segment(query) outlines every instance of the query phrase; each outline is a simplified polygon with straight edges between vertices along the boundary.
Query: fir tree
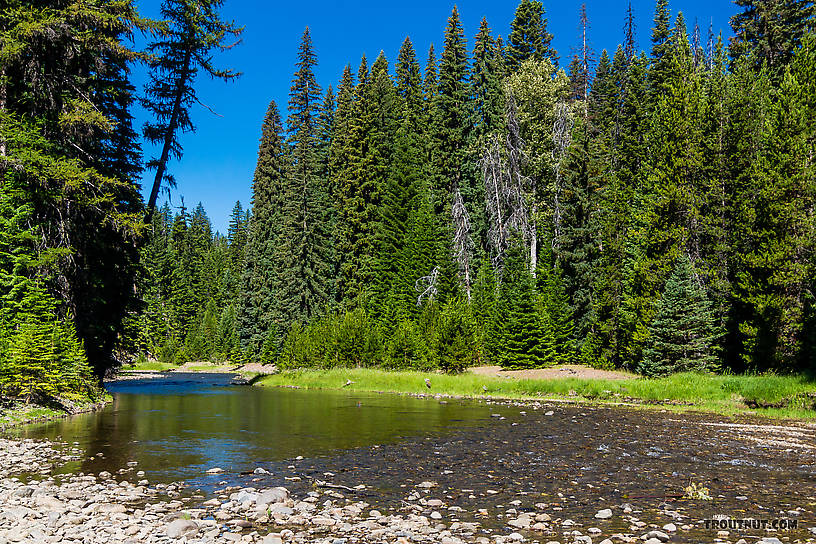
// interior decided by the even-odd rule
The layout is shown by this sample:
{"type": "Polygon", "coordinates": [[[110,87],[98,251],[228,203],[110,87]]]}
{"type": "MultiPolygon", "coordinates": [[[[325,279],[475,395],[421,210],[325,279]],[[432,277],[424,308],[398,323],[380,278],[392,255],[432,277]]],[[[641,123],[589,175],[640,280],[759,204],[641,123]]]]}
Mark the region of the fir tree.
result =
{"type": "Polygon", "coordinates": [[[276,289],[279,277],[284,272],[280,268],[278,248],[281,243],[285,184],[287,164],[284,148],[283,129],[277,105],[271,100],[262,125],[258,157],[253,181],[252,214],[249,225],[236,314],[236,328],[243,347],[254,355],[258,355],[269,330],[275,328],[276,310],[276,289]]]}
{"type": "Polygon", "coordinates": [[[659,376],[681,371],[696,371],[700,372],[713,371],[718,368],[717,343],[720,333],[717,328],[713,311],[704,291],[696,282],[690,261],[687,257],[680,257],[677,262],[673,272],[666,284],[663,295],[658,304],[655,317],[649,327],[649,334],[640,371],[647,376],[659,376]]]}
{"type": "Polygon", "coordinates": [[[305,29],[299,50],[297,68],[290,91],[287,142],[291,156],[285,180],[283,214],[276,260],[280,267],[276,292],[277,318],[286,323],[303,322],[323,311],[329,301],[331,268],[328,261],[329,241],[326,218],[330,206],[325,181],[319,174],[319,157],[316,150],[318,135],[318,120],[321,92],[314,75],[314,67],[317,63],[308,27],[305,29]]]}
{"type": "Polygon", "coordinates": [[[146,98],[142,101],[145,108],[155,117],[155,121],[145,124],[144,134],[147,140],[162,147],[160,156],[151,160],[147,165],[156,171],[147,205],[148,219],[153,212],[162,183],[174,184],[173,179],[165,173],[169,159],[181,157],[182,149],[179,140],[179,132],[189,132],[194,130],[189,108],[198,101],[193,83],[201,70],[211,77],[228,81],[240,75],[228,69],[216,68],[212,61],[212,51],[216,49],[228,49],[234,45],[223,42],[231,36],[239,37],[243,29],[220,19],[218,12],[223,0],[165,0],[162,5],[162,16],[167,20],[169,30],[148,46],[148,51],[153,54],[150,79],[145,89],[146,98]]]}
{"type": "Polygon", "coordinates": [[[811,30],[815,7],[810,0],[785,0],[781,1],[759,0],[735,0],[735,4],[741,7],[742,11],[731,17],[731,26],[735,34],[731,39],[730,50],[732,57],[737,60],[744,56],[750,56],[757,66],[767,63],[774,77],[780,77],[804,38],[811,30]]]}
{"type": "Polygon", "coordinates": [[[507,69],[511,72],[517,71],[526,60],[533,59],[540,61],[546,59],[550,61],[554,67],[558,65],[558,55],[551,45],[553,35],[547,31],[547,21],[542,2],[535,0],[522,0],[516,10],[514,19],[511,23],[511,31],[508,37],[505,56],[507,69]]]}
{"type": "Polygon", "coordinates": [[[496,132],[502,128],[504,104],[499,69],[498,51],[486,19],[483,18],[478,32],[475,39],[470,77],[470,84],[473,96],[473,102],[474,126],[472,138],[477,149],[484,145],[487,136],[496,132]]]}

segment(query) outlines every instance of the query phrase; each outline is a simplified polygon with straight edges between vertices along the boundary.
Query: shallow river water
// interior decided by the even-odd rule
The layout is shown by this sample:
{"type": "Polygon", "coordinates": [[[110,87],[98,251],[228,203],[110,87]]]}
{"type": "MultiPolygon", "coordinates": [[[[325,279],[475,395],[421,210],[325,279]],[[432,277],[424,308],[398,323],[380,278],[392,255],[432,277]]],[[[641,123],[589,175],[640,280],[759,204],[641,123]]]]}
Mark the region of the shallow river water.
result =
{"type": "Polygon", "coordinates": [[[496,531],[512,531],[504,522],[543,503],[563,520],[578,520],[581,525],[632,534],[631,519],[595,520],[598,510],[631,508],[635,516],[649,523],[687,525],[671,542],[716,542],[718,531],[705,527],[703,521],[718,515],[740,518],[796,520],[798,527],[793,531],[731,530],[723,542],[771,534],[788,543],[816,538],[816,424],[805,422],[786,424],[649,410],[536,403],[495,402],[253,387],[228,387],[229,375],[189,374],[154,380],[136,380],[110,384],[115,401],[103,411],[25,428],[18,432],[29,438],[59,438],[85,450],[84,460],[63,467],[60,471],[113,472],[134,460],[151,481],[183,480],[207,493],[226,485],[285,486],[297,495],[308,492],[318,480],[349,487],[364,485],[360,498],[385,510],[398,510],[416,491],[462,509],[445,514],[460,519],[475,519],[496,531]],[[707,487],[712,500],[683,499],[683,489],[691,483],[707,487]],[[220,467],[226,472],[208,476],[206,469],[220,467]],[[258,466],[271,474],[250,474],[258,466]],[[422,482],[434,484],[429,492],[422,482]]]}

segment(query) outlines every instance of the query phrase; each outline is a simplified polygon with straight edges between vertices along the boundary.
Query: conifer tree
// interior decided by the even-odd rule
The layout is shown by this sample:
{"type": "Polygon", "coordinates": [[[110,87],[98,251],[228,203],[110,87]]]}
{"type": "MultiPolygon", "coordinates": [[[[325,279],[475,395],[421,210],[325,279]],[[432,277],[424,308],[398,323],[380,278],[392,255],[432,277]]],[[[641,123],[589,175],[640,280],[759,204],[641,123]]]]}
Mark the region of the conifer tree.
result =
{"type": "Polygon", "coordinates": [[[473,239],[480,239],[485,229],[484,215],[480,213],[484,199],[481,184],[476,183],[474,172],[467,164],[467,149],[471,128],[471,90],[468,80],[468,57],[464,35],[457,8],[453,8],[445,33],[445,47],[441,58],[439,74],[439,90],[435,100],[435,133],[433,143],[436,153],[434,157],[436,180],[434,187],[435,206],[437,212],[451,216],[451,252],[456,256],[460,283],[469,295],[472,280],[470,266],[473,259],[473,239]]]}
{"type": "Polygon", "coordinates": [[[663,295],[658,304],[655,317],[649,327],[649,335],[644,352],[644,358],[639,370],[644,374],[650,376],[659,376],[682,371],[696,371],[701,372],[712,371],[718,368],[717,356],[718,352],[717,341],[720,335],[710,303],[704,291],[696,282],[690,260],[686,257],[679,257],[671,276],[666,283],[663,295]]]}
{"type": "Polygon", "coordinates": [[[424,103],[422,78],[419,65],[413,45],[409,37],[406,37],[400,49],[396,65],[395,89],[404,102],[405,111],[404,115],[410,133],[421,134],[423,127],[422,123],[424,103]]]}
{"type": "Polygon", "coordinates": [[[518,244],[514,244],[508,252],[502,276],[495,325],[495,350],[491,355],[491,360],[496,364],[508,369],[540,368],[553,362],[553,342],[547,315],[537,302],[535,282],[526,263],[525,253],[518,244]]]}
{"type": "Polygon", "coordinates": [[[484,146],[487,136],[493,134],[502,128],[503,116],[503,95],[499,70],[498,50],[491,34],[486,18],[483,18],[478,32],[475,39],[470,77],[470,84],[473,96],[473,132],[472,139],[478,151],[484,146]]]}
{"type": "Polygon", "coordinates": [[[558,65],[559,56],[551,44],[553,36],[547,29],[547,20],[542,2],[535,0],[521,0],[516,10],[514,18],[511,24],[511,31],[508,37],[506,49],[506,66],[511,73],[519,69],[526,60],[531,59],[540,61],[546,59],[550,61],[554,67],[558,65]]]}
{"type": "Polygon", "coordinates": [[[243,265],[248,229],[247,213],[244,211],[240,201],[236,201],[231,214],[228,229],[227,239],[230,247],[230,259],[233,270],[237,270],[243,265]]]}
{"type": "Polygon", "coordinates": [[[341,189],[340,236],[341,276],[341,300],[350,307],[354,307],[361,302],[374,282],[374,273],[377,268],[376,239],[382,227],[382,197],[387,181],[399,111],[397,96],[388,72],[387,59],[381,54],[374,63],[369,79],[362,73],[364,62],[355,92],[347,165],[341,189]]]}
{"type": "Polygon", "coordinates": [[[276,322],[278,276],[284,273],[280,268],[278,248],[281,243],[285,184],[284,178],[287,168],[284,146],[283,128],[276,103],[271,100],[263,121],[257,162],[253,181],[252,212],[248,228],[246,247],[235,319],[238,336],[244,349],[253,355],[258,355],[268,332],[284,324],[276,322]]]}
{"type": "Polygon", "coordinates": [[[758,67],[766,62],[775,78],[779,78],[803,39],[812,28],[813,19],[816,8],[810,0],[785,0],[781,1],[761,0],[735,0],[735,4],[743,9],[731,18],[731,26],[734,32],[730,46],[731,56],[736,60],[749,55],[758,67]]]}
{"type": "Polygon", "coordinates": [[[228,81],[240,75],[228,69],[217,68],[213,63],[212,51],[230,49],[234,44],[224,43],[230,36],[239,37],[243,29],[230,22],[222,21],[218,13],[224,0],[165,0],[162,5],[162,15],[168,22],[169,30],[148,46],[148,51],[153,54],[150,79],[145,89],[146,97],[142,102],[144,107],[154,116],[155,120],[145,125],[144,133],[147,140],[161,146],[160,156],[151,160],[147,165],[156,171],[147,205],[148,219],[154,211],[161,183],[174,183],[172,177],[165,174],[169,159],[181,157],[182,150],[179,140],[179,133],[194,131],[190,109],[197,101],[194,83],[200,70],[211,77],[228,81]]]}
{"type": "Polygon", "coordinates": [[[304,322],[323,311],[329,301],[331,286],[329,256],[330,242],[326,218],[330,205],[325,181],[320,175],[319,156],[317,152],[318,125],[321,91],[313,73],[317,61],[308,27],[304,32],[298,54],[297,68],[289,94],[289,114],[287,119],[288,145],[291,157],[285,178],[282,229],[278,244],[276,261],[280,271],[275,295],[277,319],[285,323],[304,322]]]}

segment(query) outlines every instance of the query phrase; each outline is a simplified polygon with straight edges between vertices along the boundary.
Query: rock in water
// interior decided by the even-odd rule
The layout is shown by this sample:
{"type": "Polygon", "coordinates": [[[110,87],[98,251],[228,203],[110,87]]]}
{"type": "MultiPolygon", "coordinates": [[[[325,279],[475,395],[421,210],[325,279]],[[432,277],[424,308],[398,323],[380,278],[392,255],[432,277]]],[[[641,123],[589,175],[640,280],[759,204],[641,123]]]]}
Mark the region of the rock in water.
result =
{"type": "Polygon", "coordinates": [[[603,509],[596,513],[595,518],[600,519],[608,519],[612,517],[612,513],[611,509],[603,509]]]}
{"type": "Polygon", "coordinates": [[[192,536],[198,533],[199,527],[193,520],[178,519],[171,522],[167,527],[166,532],[169,537],[174,538],[179,538],[185,536],[192,536]]]}

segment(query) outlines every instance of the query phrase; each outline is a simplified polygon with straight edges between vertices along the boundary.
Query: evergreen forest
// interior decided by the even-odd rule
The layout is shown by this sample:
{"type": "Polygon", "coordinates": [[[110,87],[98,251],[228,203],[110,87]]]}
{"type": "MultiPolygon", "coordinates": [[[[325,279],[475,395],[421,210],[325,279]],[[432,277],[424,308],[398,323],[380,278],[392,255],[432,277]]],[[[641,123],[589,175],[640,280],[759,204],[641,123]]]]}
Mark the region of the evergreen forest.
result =
{"type": "Polygon", "coordinates": [[[542,1],[520,0],[507,36],[502,37],[483,19],[470,48],[456,6],[427,54],[405,39],[395,60],[380,55],[346,66],[340,81],[321,84],[314,73],[319,58],[308,27],[301,36],[287,104],[270,103],[259,115],[259,142],[250,203],[235,203],[227,233],[215,232],[204,208],[158,206],[159,193],[173,188],[172,161],[184,158],[179,136],[194,129],[197,77],[231,80],[240,73],[214,65],[212,52],[232,48],[243,28],[220,17],[221,0],[165,0],[159,20],[143,18],[132,0],[52,0],[35,4],[10,0],[0,20],[0,393],[25,398],[90,390],[107,371],[135,358],[177,363],[200,360],[269,363],[284,368],[370,367],[458,372],[477,364],[522,369],[573,363],[659,376],[681,371],[752,373],[806,373],[816,370],[816,46],[811,1],[737,0],[731,38],[688,23],[663,0],[656,0],[649,51],[637,50],[632,6],[619,18],[624,26],[618,48],[595,53],[587,47],[587,7],[575,6],[584,44],[568,55],[556,50],[542,1]],[[151,73],[144,90],[135,88],[131,71],[138,63],[151,73]],[[133,109],[137,101],[152,115],[145,127],[134,126],[133,109]],[[145,203],[140,184],[146,170],[154,182],[145,203]],[[147,48],[133,47],[133,35],[149,36],[147,48]],[[156,157],[143,157],[144,141],[160,150],[156,157]]]}

